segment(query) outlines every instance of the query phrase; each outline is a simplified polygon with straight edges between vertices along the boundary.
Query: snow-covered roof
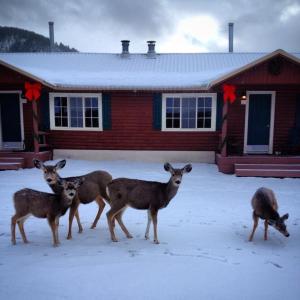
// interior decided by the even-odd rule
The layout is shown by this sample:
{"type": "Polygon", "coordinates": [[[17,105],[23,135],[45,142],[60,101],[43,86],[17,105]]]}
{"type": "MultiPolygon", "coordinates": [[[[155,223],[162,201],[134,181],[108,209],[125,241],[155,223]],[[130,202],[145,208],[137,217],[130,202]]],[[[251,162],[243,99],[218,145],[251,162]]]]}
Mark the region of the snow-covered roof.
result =
{"type": "Polygon", "coordinates": [[[206,89],[213,83],[217,82],[218,80],[254,64],[264,60],[264,57],[270,57],[274,53],[279,53],[284,54],[300,62],[300,53],[295,53],[289,54],[282,50],[278,50],[271,53],[200,53],[170,54],[157,54],[154,58],[150,58],[145,54],[130,54],[128,58],[118,54],[88,53],[0,53],[0,63],[7,66],[46,84],[52,87],[60,89],[64,88],[77,89],[134,89],[138,90],[147,89],[206,89]]]}

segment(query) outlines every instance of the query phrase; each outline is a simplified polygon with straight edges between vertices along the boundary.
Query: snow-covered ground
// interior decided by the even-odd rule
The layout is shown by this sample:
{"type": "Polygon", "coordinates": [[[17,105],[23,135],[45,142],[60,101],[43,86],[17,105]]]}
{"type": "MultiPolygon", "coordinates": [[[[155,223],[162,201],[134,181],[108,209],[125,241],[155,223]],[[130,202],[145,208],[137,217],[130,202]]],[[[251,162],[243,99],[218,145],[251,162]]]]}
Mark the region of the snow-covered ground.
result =
{"type": "MultiPolygon", "coordinates": [[[[259,299],[300,299],[300,179],[240,178],[219,173],[215,165],[193,164],[192,172],[185,175],[178,193],[166,209],[160,211],[158,217],[158,236],[161,243],[157,245],[152,243],[153,233],[151,228],[151,240],[145,240],[146,212],[128,208],[123,217],[124,222],[134,238],[128,241],[116,224],[116,233],[119,239],[118,243],[111,242],[107,226],[106,217],[107,205],[96,229],[89,229],[97,211],[97,204],[81,205],[79,210],[84,229],[82,234],[77,234],[77,225],[75,219],[73,225],[73,241],[66,240],[68,213],[61,218],[59,232],[61,244],[58,248],[52,247],[52,238],[50,229],[45,219],[29,218],[24,225],[30,243],[26,245],[21,241],[20,234],[17,228],[17,246],[12,246],[10,242],[10,219],[13,213],[12,196],[15,191],[27,187],[50,192],[49,188],[43,179],[41,171],[36,169],[0,172],[0,299],[259,299]],[[272,188],[278,197],[280,214],[288,212],[290,216],[287,223],[289,239],[270,227],[268,241],[263,241],[263,225],[261,220],[253,242],[247,241],[252,225],[250,199],[257,188],[262,186],[272,188]]],[[[65,168],[60,171],[61,176],[79,175],[94,170],[101,169],[109,171],[115,177],[126,177],[162,181],[167,181],[169,177],[162,164],[154,163],[138,163],[119,161],[113,162],[68,160],[65,168]]]]}

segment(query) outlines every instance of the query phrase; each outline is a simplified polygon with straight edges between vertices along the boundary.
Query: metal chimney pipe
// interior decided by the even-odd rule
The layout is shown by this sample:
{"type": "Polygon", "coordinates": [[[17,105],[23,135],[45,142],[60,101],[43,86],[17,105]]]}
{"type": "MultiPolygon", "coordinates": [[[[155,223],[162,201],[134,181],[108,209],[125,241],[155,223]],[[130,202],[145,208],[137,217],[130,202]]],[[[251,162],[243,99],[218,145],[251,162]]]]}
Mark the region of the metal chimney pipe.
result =
{"type": "Polygon", "coordinates": [[[151,58],[155,58],[156,54],[155,49],[155,45],[156,41],[147,41],[148,45],[148,49],[147,56],[151,58]]]}
{"type": "Polygon", "coordinates": [[[125,57],[129,56],[129,45],[130,41],[128,40],[121,40],[122,46],[122,50],[121,54],[124,58],[125,57]]]}
{"type": "Polygon", "coordinates": [[[230,23],[228,24],[229,30],[229,52],[232,53],[233,51],[233,35],[234,23],[230,23]]]}
{"type": "Polygon", "coordinates": [[[50,48],[50,52],[54,52],[55,48],[54,50],[55,46],[54,48],[54,22],[49,21],[48,24],[49,22],[49,32],[50,48]]]}

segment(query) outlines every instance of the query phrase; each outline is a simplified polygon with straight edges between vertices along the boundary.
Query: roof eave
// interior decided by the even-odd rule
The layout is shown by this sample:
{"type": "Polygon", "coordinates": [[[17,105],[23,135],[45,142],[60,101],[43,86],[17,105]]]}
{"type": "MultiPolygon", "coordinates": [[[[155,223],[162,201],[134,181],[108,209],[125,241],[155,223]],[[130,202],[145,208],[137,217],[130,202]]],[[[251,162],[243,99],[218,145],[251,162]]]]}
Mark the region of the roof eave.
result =
{"type": "Polygon", "coordinates": [[[248,64],[231,72],[216,79],[210,82],[209,86],[207,87],[211,88],[241,73],[271,58],[279,54],[299,64],[300,64],[300,59],[293,55],[288,53],[282,49],[278,49],[248,64]]]}
{"type": "Polygon", "coordinates": [[[33,80],[38,82],[47,87],[55,89],[56,88],[55,85],[52,84],[48,82],[43,79],[36,76],[21,69],[5,62],[2,60],[0,60],[0,65],[1,65],[8,68],[25,76],[33,80]]]}

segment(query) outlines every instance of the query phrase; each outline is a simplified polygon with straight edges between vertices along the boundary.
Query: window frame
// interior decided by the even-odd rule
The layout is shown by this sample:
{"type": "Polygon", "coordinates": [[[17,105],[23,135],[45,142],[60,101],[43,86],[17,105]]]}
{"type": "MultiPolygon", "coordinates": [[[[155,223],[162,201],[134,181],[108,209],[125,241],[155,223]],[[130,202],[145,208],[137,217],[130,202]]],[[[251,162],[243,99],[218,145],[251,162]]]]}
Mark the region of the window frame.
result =
{"type": "MultiPolygon", "coordinates": [[[[181,132],[211,132],[216,131],[216,119],[217,97],[217,93],[168,93],[162,95],[162,131],[181,132]],[[211,114],[211,127],[209,128],[181,128],[182,124],[182,98],[190,98],[192,97],[211,97],[212,101],[211,114]],[[168,97],[172,97],[173,98],[175,97],[180,98],[180,127],[178,128],[167,128],[166,125],[166,101],[168,97]]],[[[197,115],[197,111],[196,109],[196,113],[197,115]]]]}
{"type": "Polygon", "coordinates": [[[50,129],[53,130],[61,130],[82,131],[103,131],[103,127],[102,104],[102,94],[100,93],[49,93],[49,98],[50,120],[50,129]],[[98,114],[99,126],[97,127],[85,127],[85,103],[84,98],[89,98],[91,97],[97,97],[98,99],[98,114]],[[55,119],[54,102],[54,98],[56,97],[66,97],[67,99],[68,121],[68,127],[59,126],[55,126],[55,119]],[[84,127],[71,127],[71,115],[70,98],[72,97],[79,97],[83,99],[83,123],[84,127]]]}

